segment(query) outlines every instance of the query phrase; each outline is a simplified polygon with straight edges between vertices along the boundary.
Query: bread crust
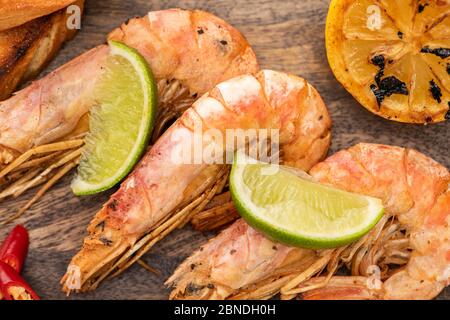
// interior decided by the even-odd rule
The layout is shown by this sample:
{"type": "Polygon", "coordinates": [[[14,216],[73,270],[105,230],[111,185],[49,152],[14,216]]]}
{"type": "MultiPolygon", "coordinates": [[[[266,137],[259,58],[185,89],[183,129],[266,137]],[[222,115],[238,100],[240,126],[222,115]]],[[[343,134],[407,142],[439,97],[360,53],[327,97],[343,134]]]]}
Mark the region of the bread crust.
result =
{"type": "MultiPolygon", "coordinates": [[[[66,24],[67,14],[65,8],[49,15],[43,16],[28,22],[23,25],[6,30],[0,32],[0,101],[8,98],[13,91],[21,84],[35,77],[56,54],[64,42],[73,37],[76,31],[67,29],[66,24]]],[[[80,0],[76,2],[82,9],[84,1],[80,0]]]]}
{"type": "Polygon", "coordinates": [[[40,17],[45,16],[64,8],[73,3],[77,0],[0,0],[0,31],[5,30],[22,25],[30,21],[40,17]]]}

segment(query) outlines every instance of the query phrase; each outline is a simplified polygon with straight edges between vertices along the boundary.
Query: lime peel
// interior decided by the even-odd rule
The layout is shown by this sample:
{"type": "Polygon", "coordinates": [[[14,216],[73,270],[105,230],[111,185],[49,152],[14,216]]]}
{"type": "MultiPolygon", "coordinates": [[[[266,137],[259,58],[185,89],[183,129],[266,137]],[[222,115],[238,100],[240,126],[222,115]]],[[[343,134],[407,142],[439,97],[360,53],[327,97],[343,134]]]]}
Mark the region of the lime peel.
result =
{"type": "Polygon", "coordinates": [[[105,75],[101,77],[94,90],[94,95],[99,105],[92,108],[90,116],[90,127],[91,131],[86,138],[86,144],[78,170],[78,173],[70,186],[76,195],[88,195],[98,193],[109,189],[117,184],[126,177],[145,151],[152,131],[157,104],[157,91],[155,79],[145,59],[135,50],[118,41],[109,41],[110,50],[105,75]],[[140,106],[135,105],[135,100],[141,98],[140,106]],[[129,117],[137,118],[131,121],[129,117]],[[125,136],[124,143],[120,143],[125,136]]]}
{"type": "Polygon", "coordinates": [[[238,159],[233,166],[230,178],[230,189],[232,197],[237,209],[243,218],[253,227],[274,240],[290,245],[313,249],[335,248],[356,241],[372,229],[383,215],[384,210],[380,199],[348,192],[318,183],[305,178],[304,174],[296,174],[290,169],[262,163],[253,164],[242,162],[243,155],[237,155],[238,159]],[[264,175],[264,172],[271,172],[274,168],[278,169],[275,174],[264,175]],[[271,171],[264,171],[269,167],[273,167],[271,171]]]}

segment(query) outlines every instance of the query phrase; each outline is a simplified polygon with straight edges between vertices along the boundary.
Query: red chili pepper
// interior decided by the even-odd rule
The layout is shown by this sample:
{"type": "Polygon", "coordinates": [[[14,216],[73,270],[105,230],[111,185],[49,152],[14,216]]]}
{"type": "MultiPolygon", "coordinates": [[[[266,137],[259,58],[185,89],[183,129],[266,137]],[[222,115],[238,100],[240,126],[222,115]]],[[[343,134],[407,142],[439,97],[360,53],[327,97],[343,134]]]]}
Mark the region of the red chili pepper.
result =
{"type": "Polygon", "coordinates": [[[25,259],[27,255],[29,244],[29,238],[27,230],[21,225],[17,225],[11,232],[5,240],[0,248],[0,261],[1,261],[11,266],[17,273],[21,272],[25,259]]]}
{"type": "Polygon", "coordinates": [[[37,295],[26,282],[12,267],[5,263],[0,261],[0,290],[1,294],[5,300],[41,300],[37,295]]]}

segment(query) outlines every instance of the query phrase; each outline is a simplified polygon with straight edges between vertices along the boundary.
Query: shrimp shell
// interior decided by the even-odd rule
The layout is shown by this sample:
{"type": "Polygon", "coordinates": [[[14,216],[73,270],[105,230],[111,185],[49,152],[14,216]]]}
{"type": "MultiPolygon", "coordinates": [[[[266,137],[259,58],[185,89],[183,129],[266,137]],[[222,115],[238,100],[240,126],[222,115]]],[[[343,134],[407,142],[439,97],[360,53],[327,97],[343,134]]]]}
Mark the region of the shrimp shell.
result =
{"type": "MultiPolygon", "coordinates": [[[[132,19],[109,34],[108,39],[121,41],[128,45],[137,49],[146,59],[151,67],[156,79],[176,79],[194,95],[201,95],[218,83],[238,75],[257,72],[258,68],[254,53],[245,39],[238,31],[222,20],[207,12],[174,9],[161,11],[151,12],[145,17],[132,19]]],[[[78,57],[19,92],[9,99],[0,103],[0,145],[21,153],[33,147],[57,140],[73,130],[83,115],[87,113],[92,105],[92,87],[99,76],[108,56],[109,48],[105,45],[101,45],[78,57]]]]}
{"type": "Polygon", "coordinates": [[[281,291],[283,299],[291,299],[301,293],[305,299],[430,299],[435,297],[449,284],[450,278],[450,217],[450,194],[449,190],[450,176],[448,169],[415,150],[391,146],[361,143],[347,150],[341,151],[311,169],[310,174],[317,181],[349,191],[381,198],[385,207],[386,214],[368,234],[354,244],[333,250],[317,251],[288,247],[268,240],[240,220],[211,240],[182,264],[166,283],[175,287],[170,297],[177,299],[191,299],[268,298],[281,291]],[[343,262],[352,270],[352,276],[335,278],[334,273],[343,262]],[[369,286],[373,281],[370,270],[379,266],[379,288],[369,286]],[[294,263],[297,267],[282,275],[280,271],[294,263]],[[399,264],[401,269],[392,269],[391,263],[399,264]],[[270,251],[271,246],[276,246],[277,250],[270,251]],[[290,257],[295,256],[297,260],[291,261],[290,257]]]}
{"type": "MultiPolygon", "coordinates": [[[[197,96],[202,95],[216,84],[241,74],[253,74],[259,70],[255,54],[242,34],[224,21],[207,12],[175,9],[151,12],[145,17],[131,19],[109,34],[108,39],[121,41],[139,51],[145,58],[151,67],[157,81],[160,100],[152,142],[156,140],[172,122],[191,106],[197,96]]],[[[109,46],[101,45],[83,54],[17,93],[9,99],[0,103],[0,201],[15,192],[23,193],[29,188],[45,182],[58,175],[53,170],[36,183],[31,183],[41,173],[58,161],[61,152],[70,153],[75,149],[62,146],[57,150],[53,149],[52,143],[82,138],[88,130],[87,115],[91,106],[95,105],[93,89],[102,72],[109,54],[109,46]],[[29,171],[20,170],[21,166],[35,164],[29,171]],[[34,176],[26,174],[33,172],[34,176]]],[[[27,208],[38,199],[34,198],[24,207],[27,208]]],[[[67,164],[72,166],[78,159],[67,164]]]]}
{"type": "MultiPolygon", "coordinates": [[[[304,299],[346,299],[350,297],[355,299],[433,299],[450,283],[450,230],[449,225],[450,217],[450,193],[449,189],[450,175],[448,169],[415,150],[377,145],[367,145],[361,144],[347,151],[340,152],[322,164],[315,167],[312,171],[321,172],[324,182],[339,186],[347,190],[363,193],[381,198],[385,204],[387,215],[393,219],[391,223],[387,223],[382,232],[376,237],[380,242],[371,242],[366,245],[357,261],[353,259],[353,263],[360,263],[359,267],[352,268],[352,276],[335,279],[331,278],[330,283],[324,287],[304,294],[304,299]],[[371,285],[373,278],[367,268],[379,267],[386,274],[376,289],[371,285]],[[362,276],[368,279],[361,288],[353,285],[353,278],[362,276]],[[331,172],[339,168],[340,172],[339,180],[336,174],[324,174],[324,172],[331,172]],[[399,269],[390,270],[389,262],[400,265],[399,269]],[[350,159],[343,165],[345,158],[350,159]],[[358,179],[360,183],[355,183],[354,179],[358,179]],[[383,263],[383,259],[387,259],[387,263],[383,263]],[[334,286],[338,280],[339,286],[334,286]]],[[[358,255],[360,248],[353,255],[358,255]]],[[[370,233],[367,237],[374,237],[370,233]]]]}
{"type": "MultiPolygon", "coordinates": [[[[202,211],[210,200],[222,189],[226,181],[226,173],[229,169],[226,165],[201,163],[195,164],[174,163],[172,155],[185,145],[191,145],[195,135],[195,128],[203,128],[203,133],[212,128],[221,132],[224,138],[226,129],[279,129],[280,145],[285,163],[306,170],[325,157],[329,146],[331,121],[324,103],[315,89],[303,79],[274,71],[265,70],[254,76],[248,75],[237,77],[219,84],[193,104],[164,134],[144,157],[137,167],[103,208],[95,217],[88,228],[89,233],[80,252],[72,259],[66,275],[62,281],[65,285],[64,290],[71,292],[70,283],[79,283],[80,287],[74,289],[84,291],[95,288],[101,280],[110,274],[124,269],[146,252],[154,243],[171,231],[174,226],[183,225],[195,213],[202,211]],[[80,272],[70,272],[76,269],[80,272]]],[[[209,144],[208,140],[203,140],[205,150],[209,144]]]]}

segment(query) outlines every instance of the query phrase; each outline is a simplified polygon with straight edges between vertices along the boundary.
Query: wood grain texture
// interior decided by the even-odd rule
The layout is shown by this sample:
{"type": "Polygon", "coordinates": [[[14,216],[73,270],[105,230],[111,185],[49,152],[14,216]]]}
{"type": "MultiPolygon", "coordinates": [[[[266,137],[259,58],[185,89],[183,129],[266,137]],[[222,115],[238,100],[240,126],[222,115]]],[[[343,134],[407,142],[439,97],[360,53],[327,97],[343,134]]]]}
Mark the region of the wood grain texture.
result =
{"type": "MultiPolygon", "coordinates": [[[[174,7],[203,9],[213,12],[242,31],[255,49],[262,67],[293,73],[305,77],[320,91],[330,111],[334,123],[331,153],[359,142],[373,142],[415,148],[450,168],[448,148],[450,133],[447,123],[428,126],[407,125],[390,122],[369,113],[350,96],[334,78],[327,64],[324,45],[324,28],[328,5],[328,0],[277,1],[261,0],[221,0],[211,1],[201,0],[167,1],[147,0],[123,1],[119,0],[101,1],[87,0],[82,29],[73,41],[69,42],[45,71],[50,71],[90,48],[105,41],[106,34],[128,18],[143,15],[149,11],[174,7]]],[[[66,299],[60,288],[59,281],[73,255],[80,246],[89,220],[106,200],[111,192],[94,197],[78,198],[72,195],[69,186],[71,177],[66,177],[54,188],[19,221],[31,229],[31,248],[24,275],[44,299],[66,299]]],[[[154,275],[136,265],[116,279],[105,282],[96,292],[72,296],[68,299],[166,299],[169,291],[162,284],[179,263],[210,236],[198,233],[187,228],[175,232],[157,246],[144,258],[148,263],[161,271],[161,275],[154,275]]],[[[18,200],[11,200],[1,205],[0,214],[10,214],[33,195],[29,192],[18,200]]],[[[12,226],[0,228],[0,239],[4,238],[12,226]]],[[[446,299],[450,293],[448,288],[439,298],[446,299]]]]}

